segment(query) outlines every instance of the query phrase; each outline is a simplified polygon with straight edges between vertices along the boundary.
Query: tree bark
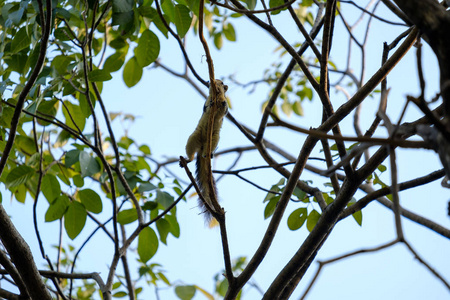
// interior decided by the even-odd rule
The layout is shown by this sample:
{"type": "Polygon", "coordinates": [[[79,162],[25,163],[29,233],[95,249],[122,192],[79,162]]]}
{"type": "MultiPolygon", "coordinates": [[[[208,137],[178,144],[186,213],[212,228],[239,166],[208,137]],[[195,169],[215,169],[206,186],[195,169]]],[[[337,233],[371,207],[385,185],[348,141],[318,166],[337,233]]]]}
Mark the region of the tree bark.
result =
{"type": "Polygon", "coordinates": [[[52,299],[36,267],[30,248],[11,222],[10,218],[4,209],[2,205],[0,205],[0,238],[3,244],[10,256],[12,261],[26,286],[29,295],[31,299],[42,300],[50,300],[52,299]]]}

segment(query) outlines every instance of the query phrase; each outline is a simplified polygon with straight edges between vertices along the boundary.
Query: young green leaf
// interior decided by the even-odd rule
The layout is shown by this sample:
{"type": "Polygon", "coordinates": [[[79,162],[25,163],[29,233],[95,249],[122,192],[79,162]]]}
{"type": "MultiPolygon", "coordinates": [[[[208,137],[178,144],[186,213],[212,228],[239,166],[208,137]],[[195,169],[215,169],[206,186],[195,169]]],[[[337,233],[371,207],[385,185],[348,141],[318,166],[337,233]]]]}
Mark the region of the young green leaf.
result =
{"type": "Polygon", "coordinates": [[[45,215],[45,222],[50,222],[61,219],[67,210],[68,207],[70,203],[69,198],[65,195],[61,195],[53,201],[47,210],[46,214],[45,215]]]}
{"type": "Polygon", "coordinates": [[[88,80],[92,82],[99,82],[108,81],[112,79],[111,73],[106,70],[100,69],[96,69],[98,70],[94,70],[88,73],[88,80]]]}
{"type": "Polygon", "coordinates": [[[153,257],[157,251],[159,243],[158,240],[157,236],[153,229],[149,227],[145,227],[139,234],[137,251],[141,261],[145,263],[153,257]]]}
{"type": "Polygon", "coordinates": [[[83,229],[85,225],[87,214],[85,207],[80,203],[75,201],[70,203],[66,212],[64,215],[64,226],[68,235],[71,240],[75,239],[83,229]]]}
{"type": "Polygon", "coordinates": [[[173,196],[172,196],[166,192],[164,192],[160,190],[158,190],[157,193],[156,201],[162,205],[165,209],[169,207],[174,201],[174,200],[173,196]]]}
{"type": "Polygon", "coordinates": [[[79,155],[80,166],[81,172],[82,177],[90,176],[97,173],[101,170],[99,163],[96,161],[94,157],[90,156],[87,152],[83,151],[81,151],[79,155]]]}
{"type": "Polygon", "coordinates": [[[77,149],[75,149],[68,151],[65,155],[65,165],[66,167],[70,167],[74,164],[79,161],[80,151],[81,153],[81,151],[77,149]]]}
{"type": "Polygon", "coordinates": [[[41,184],[41,190],[48,202],[51,203],[58,197],[59,197],[61,193],[61,189],[60,184],[56,177],[54,175],[50,174],[46,174],[43,178],[41,184]]]}
{"type": "Polygon", "coordinates": [[[167,18],[169,22],[174,22],[175,14],[175,7],[173,2],[171,1],[173,0],[163,0],[161,6],[166,18],[167,18]]]}
{"type": "Polygon", "coordinates": [[[64,117],[65,115],[66,124],[73,129],[79,131],[77,130],[83,131],[85,126],[86,120],[82,111],[80,107],[80,106],[73,104],[69,101],[64,101],[65,107],[63,110],[64,117]]]}
{"type": "Polygon", "coordinates": [[[352,214],[353,217],[360,227],[361,225],[362,227],[362,211],[360,210],[352,214]]]}
{"type": "Polygon", "coordinates": [[[256,6],[257,1],[255,0],[245,0],[245,4],[246,3],[249,10],[254,10],[254,9],[256,6]]]}
{"type": "Polygon", "coordinates": [[[273,214],[277,204],[280,198],[279,194],[278,196],[273,197],[267,204],[264,211],[264,217],[265,219],[269,218],[273,214]]]}
{"type": "Polygon", "coordinates": [[[52,68],[60,75],[65,75],[67,72],[67,68],[72,61],[74,59],[66,55],[59,55],[55,57],[54,57],[51,64],[52,68]]]}
{"type": "Polygon", "coordinates": [[[309,232],[311,232],[315,226],[320,217],[320,213],[315,210],[312,210],[308,216],[307,219],[307,228],[309,232]]]}
{"type": "Polygon", "coordinates": [[[163,219],[159,219],[156,223],[156,225],[160,238],[161,242],[167,245],[167,237],[169,233],[170,229],[170,224],[167,220],[163,219]]]}
{"type": "Polygon", "coordinates": [[[101,212],[102,210],[102,202],[100,197],[96,192],[91,189],[90,189],[79,190],[78,195],[83,205],[84,205],[87,210],[93,213],[97,214],[101,212]]]}
{"type": "Polygon", "coordinates": [[[176,286],[175,288],[175,292],[178,297],[182,300],[188,300],[192,299],[195,295],[196,291],[196,287],[192,285],[188,285],[184,286],[176,286]]]}
{"type": "Polygon", "coordinates": [[[21,165],[16,168],[12,169],[8,175],[6,177],[5,184],[7,189],[19,186],[27,181],[32,177],[35,172],[33,168],[30,167],[25,165],[21,165]]]}
{"type": "MultiPolygon", "coordinates": [[[[147,29],[141,35],[139,39],[138,45],[134,51],[135,56],[140,67],[144,67],[149,65],[157,59],[160,51],[160,43],[158,37],[151,31],[147,29]]],[[[168,1],[170,0],[165,0],[168,1]]]]}
{"type": "Polygon", "coordinates": [[[144,182],[139,185],[138,192],[140,193],[153,190],[157,189],[157,187],[151,183],[149,182],[144,182]]]}
{"type": "Polygon", "coordinates": [[[133,222],[137,220],[138,216],[137,215],[136,209],[127,209],[120,211],[117,215],[117,222],[121,224],[121,225],[125,225],[133,222]]]}
{"type": "Polygon", "coordinates": [[[184,5],[179,4],[175,6],[175,12],[174,19],[175,27],[176,25],[178,35],[182,38],[185,36],[188,31],[190,27],[192,22],[192,18],[190,12],[190,10],[184,5]]]}
{"type": "Polygon", "coordinates": [[[287,220],[288,226],[290,230],[296,230],[302,227],[307,218],[307,208],[303,207],[295,210],[291,213],[287,220]]]}
{"type": "Polygon", "coordinates": [[[113,54],[107,58],[104,64],[103,69],[109,72],[114,72],[119,70],[123,65],[125,61],[126,51],[117,51],[117,52],[113,54]]]}
{"type": "Polygon", "coordinates": [[[19,148],[24,154],[32,156],[31,155],[35,153],[36,153],[36,147],[33,139],[27,136],[23,135],[17,135],[15,141],[15,146],[19,148]]]}
{"type": "Polygon", "coordinates": [[[168,221],[170,225],[170,229],[169,227],[170,232],[174,237],[178,238],[180,235],[180,227],[178,222],[175,216],[167,214],[164,219],[168,221]]]}
{"type": "Polygon", "coordinates": [[[27,32],[27,28],[25,26],[20,28],[18,32],[15,34],[11,43],[11,47],[10,49],[11,53],[16,53],[30,46],[31,40],[27,32]]]}
{"type": "Polygon", "coordinates": [[[141,66],[140,66],[136,57],[131,57],[125,65],[123,72],[123,79],[127,87],[131,88],[139,82],[142,76],[143,71],[141,66]]]}

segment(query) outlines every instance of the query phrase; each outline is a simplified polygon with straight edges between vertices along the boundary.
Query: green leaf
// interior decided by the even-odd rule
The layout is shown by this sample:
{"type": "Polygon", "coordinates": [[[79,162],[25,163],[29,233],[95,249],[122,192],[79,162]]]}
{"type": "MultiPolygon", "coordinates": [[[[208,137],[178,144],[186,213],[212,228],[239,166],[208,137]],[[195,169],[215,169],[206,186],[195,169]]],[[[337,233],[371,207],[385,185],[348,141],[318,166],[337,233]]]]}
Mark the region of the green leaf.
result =
{"type": "Polygon", "coordinates": [[[184,5],[179,4],[175,6],[175,11],[174,22],[177,29],[177,32],[181,39],[185,36],[189,29],[191,25],[192,21],[192,16],[191,18],[190,10],[184,5]]]}
{"type": "Polygon", "coordinates": [[[285,100],[281,106],[282,111],[288,116],[290,116],[292,111],[292,107],[290,103],[286,101],[285,100]]]}
{"type": "Polygon", "coordinates": [[[123,79],[127,87],[131,88],[139,82],[142,76],[143,71],[141,66],[140,66],[136,57],[131,57],[125,65],[123,72],[123,79]]]}
{"type": "Polygon", "coordinates": [[[96,159],[91,156],[86,152],[85,151],[81,151],[79,155],[80,168],[82,177],[90,176],[97,173],[101,171],[100,165],[99,164],[96,160],[96,159]]]}
{"type": "Polygon", "coordinates": [[[196,292],[196,290],[195,286],[191,285],[188,285],[184,286],[176,286],[175,288],[175,292],[178,297],[183,300],[189,300],[193,298],[196,292]]]}
{"type": "Polygon", "coordinates": [[[72,240],[76,238],[85,226],[87,214],[85,207],[81,203],[74,201],[69,204],[67,211],[64,216],[64,226],[69,237],[72,240]]]}
{"type": "Polygon", "coordinates": [[[338,150],[337,145],[338,144],[333,144],[330,148],[330,150],[337,151],[338,150]]]}
{"type": "Polygon", "coordinates": [[[223,28],[223,32],[227,40],[234,42],[236,41],[236,35],[235,30],[232,24],[228,23],[226,24],[225,24],[223,28]]]}
{"type": "Polygon", "coordinates": [[[134,21],[134,10],[133,12],[134,5],[134,1],[132,0],[113,0],[112,3],[112,12],[113,10],[112,19],[112,25],[126,25],[134,21]]]}
{"type": "Polygon", "coordinates": [[[139,149],[143,154],[150,155],[151,153],[151,151],[148,145],[141,145],[139,148],[139,149]]]}
{"type": "Polygon", "coordinates": [[[149,182],[144,182],[139,185],[138,192],[140,193],[153,190],[157,189],[157,187],[151,183],[149,182]]]}
{"type": "Polygon", "coordinates": [[[75,186],[80,188],[84,186],[84,180],[81,176],[81,175],[78,174],[74,176],[73,177],[72,179],[75,186]]]}
{"type": "Polygon", "coordinates": [[[113,0],[112,3],[112,11],[116,13],[117,12],[125,12],[129,11],[133,9],[133,0],[113,0]]]}
{"type": "MultiPolygon", "coordinates": [[[[45,118],[48,119],[53,120],[57,113],[58,104],[58,100],[57,99],[53,99],[53,100],[46,101],[42,101],[39,105],[37,111],[38,111],[37,115],[44,114],[45,114],[45,118]]],[[[46,126],[52,123],[45,121],[44,121],[40,119],[37,119],[37,121],[40,125],[45,126],[46,126]]]]}
{"type": "Polygon", "coordinates": [[[45,222],[50,222],[61,219],[64,215],[70,203],[69,198],[65,195],[61,195],[55,199],[51,204],[47,210],[46,214],[45,215],[45,222]]]}
{"type": "Polygon", "coordinates": [[[300,116],[303,116],[304,114],[304,112],[300,101],[295,101],[292,105],[292,109],[294,113],[300,116]]]}
{"type": "Polygon", "coordinates": [[[24,12],[24,8],[22,7],[19,8],[19,9],[13,12],[10,12],[8,15],[8,19],[10,19],[14,24],[15,26],[20,25],[20,22],[22,18],[24,12]]]}
{"type": "Polygon", "coordinates": [[[145,204],[141,206],[143,210],[153,210],[157,208],[158,207],[158,203],[157,203],[153,201],[148,201],[144,203],[145,204]]]}
{"type": "Polygon", "coordinates": [[[352,214],[353,217],[360,227],[361,225],[362,227],[362,211],[360,210],[352,214]]]}
{"type": "Polygon", "coordinates": [[[280,198],[279,194],[278,196],[273,197],[267,204],[264,211],[264,218],[266,219],[273,215],[275,209],[278,202],[280,198]]]}
{"type": "Polygon", "coordinates": [[[385,172],[387,169],[388,168],[384,165],[380,164],[377,168],[380,172],[385,172]]]}
{"type": "Polygon", "coordinates": [[[34,169],[30,167],[25,165],[21,165],[16,168],[11,170],[10,172],[7,176],[5,182],[6,188],[8,189],[19,186],[19,185],[23,184],[31,178],[35,173],[34,169]]]}
{"type": "Polygon", "coordinates": [[[27,32],[27,27],[23,27],[19,29],[19,30],[14,36],[14,37],[11,43],[11,50],[10,48],[11,53],[16,53],[30,46],[31,40],[27,32]]]}
{"type": "Polygon", "coordinates": [[[306,196],[306,192],[303,191],[297,187],[295,187],[293,192],[293,196],[294,194],[298,199],[299,200],[303,200],[306,196]]]}
{"type": "Polygon", "coordinates": [[[150,30],[145,30],[141,35],[139,39],[138,46],[135,48],[134,53],[138,63],[142,67],[147,66],[153,62],[157,59],[160,51],[160,45],[158,37],[150,30]]]}
{"type": "Polygon", "coordinates": [[[220,50],[221,49],[223,45],[223,41],[222,34],[220,33],[216,33],[214,36],[214,44],[216,47],[216,48],[220,50]]]}
{"type": "Polygon", "coordinates": [[[163,1],[162,2],[161,7],[169,22],[174,22],[175,16],[175,7],[172,1],[173,0],[165,0],[163,1]]]}
{"type": "MultiPolygon", "coordinates": [[[[187,0],[187,5],[192,12],[197,16],[199,15],[199,6],[200,0],[187,0]]],[[[255,1],[257,0],[253,0],[255,1]]]]}
{"type": "Polygon", "coordinates": [[[68,167],[72,166],[74,164],[79,161],[80,151],[81,150],[75,149],[67,152],[65,156],[65,166],[68,167]]]}
{"type": "Polygon", "coordinates": [[[290,230],[296,230],[302,227],[307,218],[307,208],[303,207],[297,209],[292,212],[288,218],[287,223],[290,230]]]}
{"type": "Polygon", "coordinates": [[[77,131],[79,131],[77,130],[83,131],[85,126],[86,120],[83,113],[81,109],[78,105],[73,104],[69,101],[65,101],[64,100],[65,108],[63,108],[63,113],[65,117],[66,122],[65,122],[68,126],[77,131]]]}
{"type": "Polygon", "coordinates": [[[91,189],[90,189],[79,190],[78,195],[83,205],[84,205],[87,210],[93,213],[97,214],[101,212],[102,212],[102,202],[100,197],[96,192],[91,189]]]}
{"type": "Polygon", "coordinates": [[[174,197],[169,194],[166,192],[165,192],[158,190],[157,192],[156,201],[159,203],[166,209],[174,202],[174,197]]]}
{"type": "Polygon", "coordinates": [[[20,185],[14,192],[14,196],[18,202],[23,203],[25,203],[27,188],[26,189],[25,185],[20,185]]]}
{"type": "MultiPolygon", "coordinates": [[[[282,0],[269,0],[269,7],[272,8],[280,6],[284,4],[284,1],[282,0]]],[[[272,11],[271,14],[274,15],[278,14],[282,11],[280,10],[274,10],[276,11],[272,11]]]]}
{"type": "Polygon", "coordinates": [[[137,214],[136,209],[127,209],[120,211],[117,215],[117,222],[121,224],[121,225],[125,225],[133,222],[137,220],[138,218],[137,214]]]}
{"type": "Polygon", "coordinates": [[[55,15],[60,18],[66,19],[66,21],[69,21],[71,17],[71,15],[69,11],[63,8],[57,7],[55,8],[54,9],[55,15]]]}
{"type": "Polygon", "coordinates": [[[312,210],[308,216],[307,219],[307,223],[306,225],[309,232],[311,232],[315,226],[320,217],[320,213],[315,210],[312,210]]]}
{"type": "Polygon", "coordinates": [[[51,174],[46,174],[43,178],[41,184],[41,190],[44,195],[49,203],[52,203],[56,198],[60,196],[61,192],[61,189],[60,184],[56,177],[57,176],[55,176],[51,174]]]}
{"type": "Polygon", "coordinates": [[[117,51],[117,52],[113,54],[107,58],[104,64],[103,69],[109,72],[114,72],[119,70],[123,65],[125,61],[126,53],[126,51],[117,51]]]}
{"type": "Polygon", "coordinates": [[[119,292],[113,294],[112,297],[117,298],[122,298],[128,296],[128,293],[127,293],[123,291],[119,291],[119,292]]]}
{"type": "Polygon", "coordinates": [[[156,225],[160,238],[161,242],[167,245],[167,237],[170,231],[170,224],[167,220],[163,219],[159,219],[156,223],[156,225]]]}
{"type": "Polygon", "coordinates": [[[64,41],[68,41],[70,40],[72,35],[71,36],[70,32],[67,27],[59,27],[55,29],[53,33],[56,39],[60,41],[58,42],[64,41]]]}
{"type": "Polygon", "coordinates": [[[18,54],[12,55],[8,58],[8,57],[3,58],[8,65],[9,69],[8,71],[15,71],[22,74],[26,71],[25,67],[27,63],[28,57],[26,53],[20,52],[18,54]]]}
{"type": "Polygon", "coordinates": [[[72,61],[73,60],[72,58],[65,55],[60,55],[55,57],[54,57],[52,61],[51,66],[59,75],[63,75],[67,73],[67,69],[69,65],[72,61]]]}
{"type": "Polygon", "coordinates": [[[139,234],[137,251],[141,261],[145,263],[153,257],[157,251],[159,243],[158,240],[157,236],[153,229],[149,227],[145,227],[139,234]]]}
{"type": "Polygon", "coordinates": [[[216,292],[223,297],[224,297],[227,291],[229,286],[228,281],[227,279],[223,279],[218,285],[216,282],[216,292]]]}
{"type": "MultiPolygon", "coordinates": [[[[145,10],[143,8],[141,11],[142,14],[146,17],[153,22],[160,32],[167,38],[168,38],[168,30],[165,26],[160,17],[156,9],[155,9],[151,7],[146,7],[145,10]]],[[[167,19],[167,16],[164,18],[167,19]]],[[[140,9],[142,7],[141,5],[140,9]]],[[[168,22],[170,21],[168,20],[167,20],[168,22]]]]}
{"type": "Polygon", "coordinates": [[[246,3],[249,10],[254,10],[256,6],[257,2],[256,0],[245,0],[245,4],[246,3]]]}
{"type": "Polygon", "coordinates": [[[88,80],[92,82],[99,82],[108,81],[112,79],[112,77],[110,73],[106,70],[100,69],[96,69],[98,70],[94,70],[88,73],[88,80]]]}
{"type": "MultiPolygon", "coordinates": [[[[93,94],[91,92],[90,95],[90,99],[87,99],[85,94],[81,93],[76,93],[76,98],[77,98],[79,102],[79,106],[81,110],[82,114],[86,119],[90,117],[92,113],[91,106],[90,108],[89,101],[90,101],[94,107],[95,109],[95,98],[93,94]]],[[[98,86],[103,83],[99,82],[97,84],[98,86]]]]}
{"type": "Polygon", "coordinates": [[[174,237],[178,238],[180,235],[180,227],[178,222],[175,216],[173,215],[166,215],[164,219],[168,221],[170,225],[170,232],[174,237]]]}
{"type": "Polygon", "coordinates": [[[17,135],[15,141],[15,146],[19,148],[23,153],[31,156],[33,154],[37,152],[35,143],[33,139],[27,136],[21,135],[17,135]]]}

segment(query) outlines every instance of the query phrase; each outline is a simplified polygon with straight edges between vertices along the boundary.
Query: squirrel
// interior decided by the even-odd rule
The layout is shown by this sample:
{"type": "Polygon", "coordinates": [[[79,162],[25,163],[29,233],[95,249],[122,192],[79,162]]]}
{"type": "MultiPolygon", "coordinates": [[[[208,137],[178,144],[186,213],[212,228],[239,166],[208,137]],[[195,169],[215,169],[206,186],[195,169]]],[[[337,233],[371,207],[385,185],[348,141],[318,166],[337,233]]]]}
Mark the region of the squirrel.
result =
{"type": "MultiPolygon", "coordinates": [[[[225,93],[229,87],[220,80],[215,80],[216,94],[216,102],[213,98],[213,85],[210,85],[210,89],[209,96],[203,108],[203,113],[197,126],[193,133],[189,137],[186,146],[186,151],[188,162],[193,161],[195,154],[197,154],[196,167],[196,180],[200,190],[205,200],[213,210],[214,206],[210,196],[208,172],[207,167],[206,160],[213,157],[213,153],[207,153],[208,129],[208,125],[213,105],[217,104],[215,111],[213,126],[212,131],[211,151],[214,151],[217,147],[219,140],[220,131],[224,118],[228,111],[228,106],[225,93]]],[[[204,203],[199,199],[199,206],[205,215],[205,219],[208,223],[212,220],[212,216],[211,212],[207,210],[204,203]]],[[[213,191],[217,199],[217,192],[214,177],[213,180],[213,191]]]]}

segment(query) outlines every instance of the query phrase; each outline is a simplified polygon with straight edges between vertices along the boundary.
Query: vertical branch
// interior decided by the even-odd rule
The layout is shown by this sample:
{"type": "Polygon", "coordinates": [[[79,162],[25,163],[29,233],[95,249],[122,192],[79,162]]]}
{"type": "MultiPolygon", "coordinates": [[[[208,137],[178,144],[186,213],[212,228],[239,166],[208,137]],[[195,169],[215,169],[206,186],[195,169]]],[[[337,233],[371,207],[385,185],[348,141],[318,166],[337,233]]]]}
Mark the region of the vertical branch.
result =
{"type": "Polygon", "coordinates": [[[218,213],[214,215],[219,223],[221,231],[222,244],[227,281],[231,287],[234,283],[234,276],[232,271],[230,255],[225,222],[225,213],[218,203],[215,191],[211,166],[213,125],[214,123],[215,113],[217,109],[217,92],[214,74],[214,66],[207,42],[204,37],[203,30],[204,0],[200,0],[199,15],[199,37],[205,51],[207,59],[210,82],[210,103],[213,107],[210,107],[210,112],[207,130],[207,139],[206,152],[209,157],[205,158],[206,167],[208,171],[208,181],[210,197],[214,210],[218,213]]]}
{"type": "MultiPolygon", "coordinates": [[[[11,259],[27,288],[31,299],[52,299],[38,272],[29,247],[23,238],[15,228],[3,206],[0,204],[0,225],[2,229],[0,232],[0,238],[11,257],[11,259]]],[[[34,85],[41,71],[44,64],[51,27],[50,25],[52,16],[52,5],[51,0],[46,0],[46,6],[45,23],[42,23],[43,33],[41,40],[39,54],[36,64],[27,82],[19,95],[12,119],[8,139],[0,161],[0,177],[5,167],[8,159],[12,150],[18,128],[20,115],[27,96],[34,85]]],[[[39,0],[38,3],[41,14],[43,15],[43,11],[42,2],[39,0]]]]}
{"type": "MultiPolygon", "coordinates": [[[[328,97],[329,86],[328,73],[328,65],[329,53],[331,48],[331,44],[334,24],[333,24],[335,8],[335,0],[331,0],[326,2],[326,11],[325,16],[323,33],[322,52],[320,58],[320,62],[321,66],[320,71],[320,92],[328,97]]],[[[328,118],[331,114],[330,108],[325,107],[328,118]]]]}
{"type": "MultiPolygon", "coordinates": [[[[126,252],[125,252],[121,258],[122,262],[122,265],[124,270],[126,282],[126,287],[128,291],[129,297],[130,300],[135,300],[135,291],[133,283],[131,279],[131,276],[128,262],[126,252]]],[[[124,225],[120,225],[121,229],[122,235],[124,242],[126,239],[126,233],[124,225]]]]}
{"type": "Polygon", "coordinates": [[[422,69],[422,44],[420,39],[418,39],[416,43],[417,50],[416,53],[417,64],[419,80],[421,90],[420,101],[424,101],[425,99],[425,82],[422,69]]]}
{"type": "Polygon", "coordinates": [[[393,201],[393,209],[395,217],[395,223],[397,236],[397,240],[404,241],[404,237],[401,222],[401,212],[400,214],[401,209],[399,201],[399,191],[398,180],[397,165],[395,152],[395,148],[391,145],[389,148],[389,153],[391,172],[391,190],[393,201]]]}
{"type": "Polygon", "coordinates": [[[204,5],[204,0],[200,0],[199,9],[199,37],[204,49],[207,60],[209,74],[210,84],[214,89],[212,90],[214,90],[213,94],[215,95],[216,91],[215,87],[214,68],[213,62],[211,56],[208,45],[204,37],[203,30],[204,5]]]}

